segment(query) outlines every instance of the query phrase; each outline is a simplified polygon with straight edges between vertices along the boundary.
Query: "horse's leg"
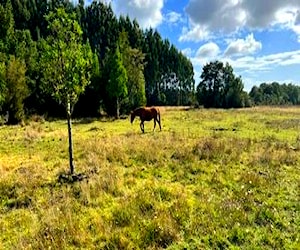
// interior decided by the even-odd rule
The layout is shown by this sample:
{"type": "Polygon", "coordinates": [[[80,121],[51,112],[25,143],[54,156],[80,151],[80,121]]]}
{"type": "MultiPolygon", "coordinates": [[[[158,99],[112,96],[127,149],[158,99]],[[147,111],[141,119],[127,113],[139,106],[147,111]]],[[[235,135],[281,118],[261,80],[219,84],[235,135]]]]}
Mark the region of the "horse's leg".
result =
{"type": "Polygon", "coordinates": [[[160,128],[160,132],[161,130],[161,122],[160,113],[158,113],[157,118],[156,118],[160,128]]]}
{"type": "Polygon", "coordinates": [[[153,132],[154,132],[156,125],[156,119],[154,117],[153,121],[154,119],[154,125],[153,132]]]}
{"type": "Polygon", "coordinates": [[[142,132],[144,133],[144,123],[145,122],[141,121],[140,126],[142,132]]]}

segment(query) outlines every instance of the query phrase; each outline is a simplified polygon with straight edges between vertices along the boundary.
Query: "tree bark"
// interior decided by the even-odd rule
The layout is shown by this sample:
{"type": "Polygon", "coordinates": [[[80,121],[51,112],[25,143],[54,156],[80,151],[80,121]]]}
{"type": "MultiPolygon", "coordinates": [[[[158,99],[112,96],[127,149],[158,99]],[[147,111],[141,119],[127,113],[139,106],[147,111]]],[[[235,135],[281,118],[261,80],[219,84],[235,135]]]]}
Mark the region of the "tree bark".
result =
{"type": "Polygon", "coordinates": [[[70,174],[73,175],[74,173],[73,154],[73,148],[72,135],[72,131],[71,114],[71,107],[70,102],[68,102],[67,107],[67,116],[68,130],[69,148],[69,156],[70,174]]]}

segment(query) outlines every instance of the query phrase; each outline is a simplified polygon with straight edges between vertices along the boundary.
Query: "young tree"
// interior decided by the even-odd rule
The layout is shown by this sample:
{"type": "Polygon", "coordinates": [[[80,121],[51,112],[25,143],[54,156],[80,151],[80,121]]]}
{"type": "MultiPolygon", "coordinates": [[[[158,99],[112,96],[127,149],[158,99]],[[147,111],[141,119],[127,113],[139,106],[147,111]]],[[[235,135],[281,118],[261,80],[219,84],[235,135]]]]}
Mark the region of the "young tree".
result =
{"type": "Polygon", "coordinates": [[[116,109],[116,116],[118,120],[120,113],[120,109],[122,101],[127,97],[128,92],[127,87],[127,83],[128,79],[126,70],[124,66],[122,58],[119,50],[119,46],[118,45],[115,51],[112,55],[109,55],[109,60],[106,66],[107,67],[109,68],[109,78],[108,82],[107,89],[106,89],[109,96],[114,103],[115,101],[116,109]]]}
{"type": "Polygon", "coordinates": [[[79,95],[83,93],[86,87],[90,82],[90,75],[93,59],[93,55],[89,44],[82,44],[82,31],[78,23],[75,19],[75,15],[67,14],[63,8],[58,8],[55,12],[51,12],[46,17],[49,24],[48,28],[51,35],[43,42],[43,47],[44,49],[41,60],[41,64],[43,72],[43,81],[44,89],[49,93],[60,103],[65,107],[67,116],[69,144],[69,153],[70,173],[74,174],[73,156],[72,135],[71,116],[74,106],[78,99],[79,95]]]}

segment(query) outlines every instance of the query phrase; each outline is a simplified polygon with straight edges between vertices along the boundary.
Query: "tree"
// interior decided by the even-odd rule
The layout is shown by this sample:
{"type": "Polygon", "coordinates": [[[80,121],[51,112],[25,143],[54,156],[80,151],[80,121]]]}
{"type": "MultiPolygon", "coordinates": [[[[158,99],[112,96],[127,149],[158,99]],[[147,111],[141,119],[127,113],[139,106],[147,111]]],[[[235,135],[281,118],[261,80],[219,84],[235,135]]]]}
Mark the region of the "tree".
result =
{"type": "Polygon", "coordinates": [[[2,106],[5,101],[6,87],[5,75],[6,73],[6,67],[4,62],[0,62],[0,114],[2,110],[2,106]]]}
{"type": "Polygon", "coordinates": [[[258,105],[299,105],[300,101],[300,87],[295,85],[289,84],[280,84],[276,82],[271,82],[273,83],[262,83],[258,86],[260,87],[254,86],[253,86],[249,94],[250,97],[255,104],[258,105]]]}
{"type": "Polygon", "coordinates": [[[162,42],[161,38],[157,31],[155,33],[151,27],[148,31],[146,31],[144,36],[143,52],[146,56],[146,63],[144,72],[146,83],[146,91],[147,105],[151,106],[152,105],[156,105],[160,103],[160,95],[159,82],[160,78],[159,65],[159,57],[158,52],[160,48],[158,47],[162,42]]]}
{"type": "Polygon", "coordinates": [[[257,86],[253,86],[249,94],[250,97],[255,105],[257,105],[261,103],[262,102],[262,98],[263,98],[261,90],[257,86]]]}
{"type": "Polygon", "coordinates": [[[223,73],[222,71],[223,67],[223,63],[218,61],[214,62],[211,62],[203,67],[202,73],[201,74],[201,78],[202,80],[197,87],[197,97],[199,104],[203,104],[205,108],[206,107],[221,107],[222,105],[221,95],[223,94],[224,86],[222,86],[223,82],[222,83],[223,73]]]}
{"type": "Polygon", "coordinates": [[[205,65],[202,72],[201,77],[202,80],[197,87],[197,97],[199,104],[203,104],[204,107],[225,108],[233,108],[244,107],[246,103],[249,104],[248,98],[246,98],[241,77],[237,77],[234,75],[232,67],[228,63],[224,66],[222,62],[216,61],[215,62],[211,62],[205,65]]]}
{"type": "Polygon", "coordinates": [[[85,88],[90,82],[90,73],[92,64],[93,56],[91,49],[88,43],[84,44],[82,42],[82,31],[78,23],[75,19],[75,15],[67,14],[63,8],[58,8],[55,12],[51,12],[46,17],[49,24],[48,28],[51,35],[43,42],[43,47],[44,49],[41,60],[41,65],[43,69],[43,84],[45,91],[51,94],[57,102],[61,103],[65,108],[67,116],[69,144],[69,153],[70,173],[74,174],[73,156],[72,135],[71,116],[74,106],[78,99],[80,94],[84,92],[85,88]]]}
{"type": "Polygon", "coordinates": [[[116,107],[116,117],[119,118],[120,113],[120,109],[122,101],[127,97],[128,92],[127,87],[127,83],[128,79],[126,70],[124,66],[122,58],[119,49],[119,45],[111,56],[111,53],[109,56],[109,60],[106,66],[107,67],[109,68],[109,78],[107,88],[107,92],[111,100],[115,103],[116,107]]]}
{"type": "Polygon", "coordinates": [[[100,66],[98,58],[98,57],[95,52],[93,55],[92,73],[91,76],[91,82],[86,88],[84,92],[79,98],[79,99],[74,108],[74,114],[75,116],[86,117],[94,117],[99,115],[100,106],[102,99],[103,92],[100,87],[101,87],[101,77],[102,73],[100,70],[100,66]]]}
{"type": "Polygon", "coordinates": [[[0,4],[0,52],[1,58],[0,56],[0,61],[3,61],[3,57],[5,57],[5,54],[9,54],[10,50],[10,45],[14,35],[14,22],[12,6],[10,1],[7,1],[5,5],[0,4]]]}
{"type": "Polygon", "coordinates": [[[29,92],[28,93],[28,88],[26,82],[26,75],[25,77],[26,70],[26,66],[24,62],[13,56],[11,56],[6,69],[6,74],[5,78],[6,82],[6,91],[5,100],[6,106],[9,112],[9,116],[8,121],[9,124],[16,124],[24,119],[24,100],[27,96],[29,92]]]}
{"type": "Polygon", "coordinates": [[[128,34],[123,30],[119,36],[119,42],[120,50],[124,66],[126,70],[128,78],[127,84],[128,96],[128,100],[127,105],[129,110],[133,109],[140,106],[144,106],[146,103],[145,85],[144,68],[144,61],[145,57],[143,53],[139,49],[133,48],[129,45],[128,34]]]}

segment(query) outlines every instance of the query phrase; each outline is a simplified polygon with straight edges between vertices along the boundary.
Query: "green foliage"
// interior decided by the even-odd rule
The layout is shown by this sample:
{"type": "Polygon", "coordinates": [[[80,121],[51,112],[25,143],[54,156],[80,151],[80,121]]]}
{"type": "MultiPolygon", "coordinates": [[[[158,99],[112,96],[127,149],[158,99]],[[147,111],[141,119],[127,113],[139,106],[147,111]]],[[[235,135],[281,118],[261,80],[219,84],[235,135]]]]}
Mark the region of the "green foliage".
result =
{"type": "Polygon", "coordinates": [[[109,77],[108,82],[107,88],[106,89],[109,96],[111,100],[116,103],[116,112],[117,118],[119,118],[119,114],[122,101],[126,98],[128,93],[127,86],[128,77],[127,76],[127,72],[124,66],[122,58],[118,46],[115,51],[110,57],[106,66],[109,77]]]}
{"type": "Polygon", "coordinates": [[[83,93],[86,87],[90,82],[93,59],[93,55],[89,44],[82,44],[82,31],[78,23],[75,19],[75,15],[67,14],[63,8],[59,8],[54,12],[50,12],[46,19],[49,23],[48,28],[51,35],[42,43],[43,49],[41,60],[41,66],[43,70],[43,86],[46,92],[52,95],[56,101],[62,104],[66,110],[68,125],[69,151],[70,172],[73,176],[74,171],[73,158],[72,128],[71,125],[71,116],[74,106],[78,100],[79,95],[83,93]]]}
{"type": "Polygon", "coordinates": [[[118,20],[111,7],[112,6],[106,4],[101,1],[94,1],[89,5],[87,6],[85,12],[82,11],[81,18],[82,27],[85,35],[89,40],[93,51],[97,53],[101,63],[105,59],[107,50],[109,49],[112,50],[116,48],[116,46],[119,34],[118,20]]]}
{"type": "Polygon", "coordinates": [[[51,34],[43,43],[43,52],[41,60],[41,69],[43,69],[43,79],[45,91],[51,94],[55,99],[57,101],[63,104],[66,109],[70,103],[71,108],[72,110],[80,95],[84,92],[85,88],[90,82],[90,75],[93,55],[89,44],[82,44],[82,31],[74,16],[67,14],[61,7],[55,12],[51,12],[46,18],[49,23],[48,27],[51,34]]]}
{"type": "MultiPolygon", "coordinates": [[[[110,5],[100,1],[94,1],[86,6],[82,0],[75,4],[71,1],[58,0],[52,1],[41,0],[37,1],[31,0],[0,0],[0,19],[1,25],[0,50],[2,61],[6,61],[11,54],[25,61],[27,70],[26,75],[30,93],[25,103],[28,113],[35,113],[58,116],[62,116],[61,108],[51,100],[52,95],[63,104],[67,101],[57,96],[58,92],[65,92],[62,96],[67,96],[66,91],[56,86],[56,90],[43,91],[54,84],[52,80],[62,73],[62,64],[66,67],[75,65],[62,63],[55,63],[50,67],[46,66],[45,62],[50,61],[62,56],[67,60],[74,60],[79,57],[68,52],[72,51],[83,51],[76,47],[72,48],[58,43],[53,39],[54,35],[62,41],[69,38],[74,41],[78,38],[78,44],[90,44],[92,50],[97,58],[99,68],[104,69],[109,51],[114,51],[119,46],[120,51],[124,66],[127,72],[127,88],[128,92],[122,102],[117,105],[116,100],[112,102],[107,92],[109,76],[95,71],[91,71],[91,84],[73,96],[69,93],[70,99],[74,99],[70,106],[74,106],[79,97],[78,93],[82,92],[79,103],[75,107],[77,115],[95,116],[99,114],[99,110],[104,110],[111,115],[119,106],[120,112],[125,113],[137,106],[162,104],[171,105],[189,105],[194,103],[194,91],[193,68],[191,62],[167,40],[162,40],[160,34],[152,30],[144,31],[140,28],[136,20],[131,20],[129,16],[117,18],[110,5]],[[62,29],[59,18],[54,22],[53,14],[58,8],[62,10],[73,20],[65,23],[63,28],[66,32],[56,33],[62,29]],[[123,31],[128,34],[128,38],[122,37],[124,41],[120,41],[120,35],[123,31]],[[72,32],[77,33],[79,27],[82,32],[78,37],[71,36],[72,32]],[[60,72],[48,69],[60,68],[60,72]],[[57,52],[48,52],[55,47],[57,52]],[[49,86],[45,88],[45,79],[49,86]],[[76,20],[76,25],[70,25],[76,20]],[[49,21],[52,26],[48,29],[49,21]]],[[[69,79],[73,77],[77,79],[81,77],[75,74],[69,79]]],[[[79,72],[79,68],[73,67],[75,72],[79,72]]],[[[84,61],[79,60],[82,64],[85,69],[84,61]]],[[[69,80],[63,84],[68,85],[69,80]]],[[[82,76],[85,70],[81,72],[82,76]]]]}
{"type": "Polygon", "coordinates": [[[211,62],[204,66],[201,76],[202,80],[197,87],[197,99],[199,103],[205,107],[226,108],[236,108],[243,107],[247,104],[248,100],[244,100],[245,96],[245,92],[243,92],[243,84],[241,78],[234,76],[232,67],[228,63],[224,66],[222,62],[216,61],[215,62],[211,62]]]}
{"type": "Polygon", "coordinates": [[[194,103],[194,75],[192,63],[180,52],[167,40],[163,40],[158,32],[150,29],[145,32],[144,37],[143,52],[146,56],[145,59],[146,63],[144,72],[146,83],[146,89],[147,105],[189,105],[194,103]]]}
{"type": "Polygon", "coordinates": [[[259,85],[259,87],[256,86],[252,87],[251,91],[250,91],[249,95],[254,103],[257,105],[297,105],[300,103],[300,87],[295,85],[289,84],[280,84],[276,82],[272,82],[274,83],[263,83],[259,85]]]}
{"type": "Polygon", "coordinates": [[[143,53],[138,49],[134,49],[130,47],[127,33],[123,30],[120,34],[119,41],[120,50],[121,54],[127,74],[128,78],[127,85],[128,95],[127,112],[137,107],[146,105],[145,85],[144,70],[144,61],[145,57],[143,53]]]}
{"type": "Polygon", "coordinates": [[[10,2],[11,1],[6,1],[6,4],[0,4],[0,41],[2,42],[0,49],[3,50],[3,46],[6,44],[3,44],[4,41],[7,41],[7,37],[8,38],[13,34],[14,30],[14,20],[12,10],[12,6],[10,2]]]}
{"type": "Polygon", "coordinates": [[[5,77],[6,79],[5,73],[6,75],[6,67],[4,62],[0,62],[0,111],[2,111],[2,106],[5,100],[6,86],[6,81],[5,77]]]}
{"type": "Polygon", "coordinates": [[[28,95],[28,87],[26,81],[26,66],[24,62],[13,56],[11,56],[8,62],[6,70],[6,74],[5,78],[6,84],[5,103],[9,112],[9,118],[8,123],[14,124],[19,122],[23,120],[24,116],[24,100],[28,95]]]}

